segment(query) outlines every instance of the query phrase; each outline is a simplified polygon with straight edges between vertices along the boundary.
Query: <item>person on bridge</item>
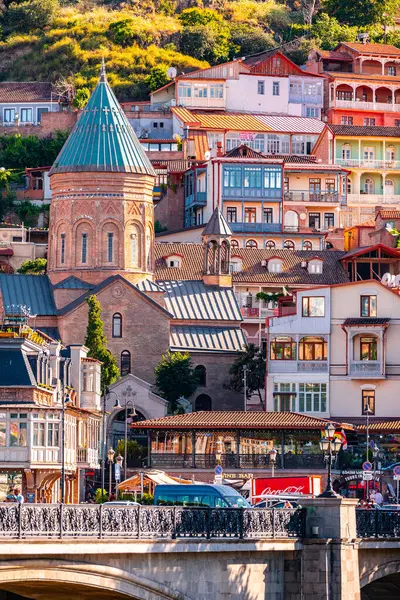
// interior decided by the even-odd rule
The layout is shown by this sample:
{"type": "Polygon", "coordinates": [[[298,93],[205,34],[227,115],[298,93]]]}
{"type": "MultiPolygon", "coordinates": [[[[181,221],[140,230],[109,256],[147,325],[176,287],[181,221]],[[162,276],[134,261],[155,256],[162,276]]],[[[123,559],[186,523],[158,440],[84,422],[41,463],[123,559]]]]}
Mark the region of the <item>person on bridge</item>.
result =
{"type": "Polygon", "coordinates": [[[383,503],[383,497],[380,491],[378,490],[373,490],[370,495],[370,499],[374,501],[375,504],[380,505],[383,503]]]}
{"type": "Polygon", "coordinates": [[[21,491],[19,488],[15,488],[14,491],[14,495],[17,502],[21,504],[24,503],[24,497],[21,493],[21,491]]]}

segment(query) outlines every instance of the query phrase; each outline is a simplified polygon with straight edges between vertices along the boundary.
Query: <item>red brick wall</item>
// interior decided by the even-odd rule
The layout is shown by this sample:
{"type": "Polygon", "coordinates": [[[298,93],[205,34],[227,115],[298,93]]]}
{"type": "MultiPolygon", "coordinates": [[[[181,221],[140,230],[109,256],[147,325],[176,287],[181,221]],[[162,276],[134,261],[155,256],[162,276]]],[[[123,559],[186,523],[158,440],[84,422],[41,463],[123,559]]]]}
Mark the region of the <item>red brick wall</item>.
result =
{"type": "Polygon", "coordinates": [[[155,207],[154,214],[154,219],[159,221],[161,225],[167,227],[169,231],[171,231],[184,228],[184,186],[178,186],[175,193],[172,188],[168,188],[167,193],[158,203],[155,207]]]}
{"type": "Polygon", "coordinates": [[[78,116],[78,112],[50,112],[42,114],[41,125],[35,125],[5,126],[0,126],[0,134],[13,134],[17,133],[22,136],[29,135],[36,135],[40,137],[45,137],[58,130],[71,130],[75,124],[78,116]]]}

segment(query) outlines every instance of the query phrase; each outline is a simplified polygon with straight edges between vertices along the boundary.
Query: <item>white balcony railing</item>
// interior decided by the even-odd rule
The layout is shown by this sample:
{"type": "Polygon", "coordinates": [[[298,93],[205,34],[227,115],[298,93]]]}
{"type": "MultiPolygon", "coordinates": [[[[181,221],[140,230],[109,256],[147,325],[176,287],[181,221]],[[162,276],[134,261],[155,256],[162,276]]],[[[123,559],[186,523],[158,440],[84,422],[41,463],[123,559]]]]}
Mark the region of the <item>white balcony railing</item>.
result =
{"type": "Polygon", "coordinates": [[[268,371],[271,373],[328,373],[328,361],[300,361],[278,360],[270,360],[268,364],[268,371]]]}
{"type": "Polygon", "coordinates": [[[400,203],[400,195],[389,195],[367,194],[347,194],[347,205],[360,204],[364,204],[374,206],[382,204],[386,204],[395,205],[400,203]]]}
{"type": "Polygon", "coordinates": [[[349,371],[351,376],[368,377],[382,377],[382,365],[380,361],[353,361],[350,363],[350,367],[349,371]]]}
{"type": "Polygon", "coordinates": [[[380,170],[381,169],[396,170],[400,169],[400,161],[394,160],[376,160],[378,159],[367,160],[362,158],[360,159],[344,159],[336,158],[335,163],[339,165],[344,167],[357,168],[363,168],[380,170]]]}
{"type": "Polygon", "coordinates": [[[225,108],[225,98],[211,98],[208,96],[204,98],[204,97],[199,98],[195,97],[179,97],[178,103],[185,107],[196,108],[225,108]]]}
{"type": "Polygon", "coordinates": [[[334,100],[330,100],[329,106],[332,108],[357,109],[362,110],[400,112],[400,104],[385,103],[377,102],[372,102],[348,100],[342,100],[336,99],[334,100]]]}

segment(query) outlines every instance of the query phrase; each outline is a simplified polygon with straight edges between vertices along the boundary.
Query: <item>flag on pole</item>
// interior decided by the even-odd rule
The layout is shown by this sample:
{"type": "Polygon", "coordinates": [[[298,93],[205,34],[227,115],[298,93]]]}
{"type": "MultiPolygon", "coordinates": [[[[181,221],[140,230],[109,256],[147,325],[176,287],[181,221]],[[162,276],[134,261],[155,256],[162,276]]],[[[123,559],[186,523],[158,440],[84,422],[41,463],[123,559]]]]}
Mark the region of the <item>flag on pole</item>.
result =
{"type": "Polygon", "coordinates": [[[340,431],[336,431],[334,435],[334,437],[335,437],[341,440],[343,450],[346,450],[348,446],[347,443],[347,438],[345,433],[343,429],[340,431]]]}

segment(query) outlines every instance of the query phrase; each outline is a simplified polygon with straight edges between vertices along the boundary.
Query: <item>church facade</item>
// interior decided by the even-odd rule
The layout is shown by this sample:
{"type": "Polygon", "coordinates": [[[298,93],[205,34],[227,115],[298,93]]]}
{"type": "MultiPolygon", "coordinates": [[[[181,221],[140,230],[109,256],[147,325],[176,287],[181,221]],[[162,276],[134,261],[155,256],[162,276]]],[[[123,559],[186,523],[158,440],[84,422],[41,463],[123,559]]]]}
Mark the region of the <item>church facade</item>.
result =
{"type": "Polygon", "coordinates": [[[230,229],[218,210],[204,232],[204,276],[201,282],[174,281],[172,269],[170,281],[154,282],[155,259],[154,226],[152,193],[155,174],[149,161],[108,84],[104,69],[98,85],[50,171],[50,181],[53,194],[51,203],[47,276],[0,275],[0,310],[3,316],[19,305],[27,308],[37,328],[61,340],[63,344],[82,344],[85,338],[88,309],[85,299],[94,293],[102,306],[102,317],[109,348],[118,360],[122,376],[132,374],[150,384],[154,383],[154,369],[166,349],[191,352],[194,365],[209,373],[209,377],[202,377],[202,385],[193,399],[193,405],[203,408],[241,408],[242,397],[223,388],[229,379],[229,368],[245,341],[240,326],[242,318],[232,289],[229,273],[230,229]],[[185,306],[192,306],[191,311],[185,311],[185,306]]]}

